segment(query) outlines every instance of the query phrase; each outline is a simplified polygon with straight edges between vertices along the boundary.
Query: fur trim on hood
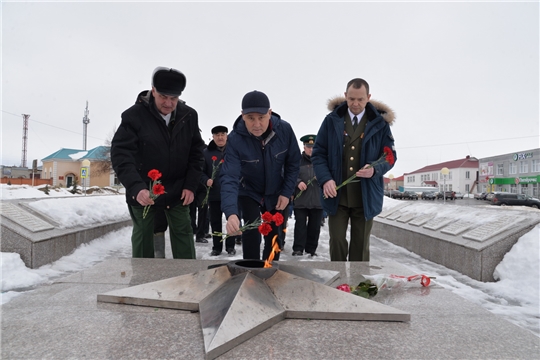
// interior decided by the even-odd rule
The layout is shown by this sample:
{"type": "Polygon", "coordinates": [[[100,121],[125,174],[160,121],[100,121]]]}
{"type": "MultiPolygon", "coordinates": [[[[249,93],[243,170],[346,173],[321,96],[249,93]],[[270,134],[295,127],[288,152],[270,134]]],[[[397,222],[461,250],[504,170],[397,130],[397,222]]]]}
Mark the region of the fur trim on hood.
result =
{"type": "MultiPolygon", "coordinates": [[[[395,121],[395,114],[393,110],[387,105],[380,101],[373,100],[368,101],[374,106],[388,124],[392,126],[395,121]]],[[[333,111],[347,99],[343,96],[337,96],[328,100],[327,105],[328,110],[333,111]]]]}

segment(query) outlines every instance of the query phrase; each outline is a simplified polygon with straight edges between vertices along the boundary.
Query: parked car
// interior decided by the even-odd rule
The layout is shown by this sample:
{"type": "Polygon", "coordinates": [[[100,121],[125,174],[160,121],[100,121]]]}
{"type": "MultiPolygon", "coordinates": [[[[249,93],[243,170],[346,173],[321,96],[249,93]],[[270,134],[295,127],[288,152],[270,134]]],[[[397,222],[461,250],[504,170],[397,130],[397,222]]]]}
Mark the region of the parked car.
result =
{"type": "Polygon", "coordinates": [[[403,199],[403,193],[397,190],[391,190],[390,193],[390,197],[394,199],[403,199]]]}
{"type": "Polygon", "coordinates": [[[384,196],[386,196],[390,197],[390,191],[388,190],[384,190],[384,196]]]}
{"type": "Polygon", "coordinates": [[[422,192],[421,197],[422,199],[427,200],[435,200],[437,196],[436,192],[432,191],[428,191],[430,192],[422,192]]]}
{"type": "Polygon", "coordinates": [[[418,195],[413,191],[404,191],[403,194],[403,199],[418,200],[418,195]]]}
{"type": "Polygon", "coordinates": [[[482,193],[478,193],[474,194],[474,199],[479,200],[485,200],[487,195],[487,193],[483,192],[482,193]]]}
{"type": "Polygon", "coordinates": [[[459,192],[456,192],[454,195],[455,198],[458,199],[462,199],[464,198],[464,194],[459,192]]]}
{"type": "Polygon", "coordinates": [[[540,208],[540,200],[523,194],[501,193],[495,193],[491,200],[491,204],[496,205],[504,206],[508,205],[513,206],[530,206],[536,208],[540,208]]]}
{"type": "Polygon", "coordinates": [[[491,201],[492,199],[495,195],[495,194],[499,194],[501,192],[491,192],[486,195],[486,199],[485,200],[491,201]]]}
{"type": "Polygon", "coordinates": [[[454,200],[455,198],[455,192],[453,191],[444,191],[444,193],[439,192],[437,195],[437,199],[442,199],[444,195],[445,200],[446,199],[454,200]]]}

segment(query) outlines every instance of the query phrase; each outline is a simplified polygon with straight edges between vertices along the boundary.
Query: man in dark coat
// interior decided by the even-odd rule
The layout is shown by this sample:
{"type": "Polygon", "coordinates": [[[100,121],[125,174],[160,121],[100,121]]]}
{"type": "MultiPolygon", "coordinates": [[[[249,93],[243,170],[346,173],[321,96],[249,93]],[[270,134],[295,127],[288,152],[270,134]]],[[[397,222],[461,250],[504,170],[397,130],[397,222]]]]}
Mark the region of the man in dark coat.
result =
{"type": "Polygon", "coordinates": [[[306,135],[299,139],[303,142],[304,149],[300,163],[300,169],[297,181],[297,186],[295,194],[294,203],[295,224],[294,231],[293,256],[302,256],[305,251],[313,257],[317,255],[316,250],[318,246],[322,217],[321,192],[318,181],[317,181],[311,159],[312,151],[315,141],[317,135],[306,135]]]}
{"type": "MultiPolygon", "coordinates": [[[[287,206],[296,186],[300,160],[300,151],[292,126],[271,110],[268,97],[263,92],[253,91],[245,95],[242,101],[242,115],[238,117],[228,138],[224,162],[220,171],[222,209],[227,219],[226,229],[227,234],[236,235],[240,228],[239,209],[240,204],[244,224],[249,224],[259,219],[262,213],[267,211],[273,214],[282,212],[287,206]]],[[[242,232],[243,259],[261,259],[260,251],[261,235],[257,229],[242,232]]],[[[265,238],[263,260],[267,260],[271,252],[273,238],[282,231],[282,223],[279,227],[272,223],[272,231],[265,238]]],[[[273,258],[279,261],[279,252],[273,258]]],[[[278,243],[282,241],[278,235],[278,243]]],[[[283,243],[278,244],[283,249],[283,243]]]]}
{"type": "Polygon", "coordinates": [[[323,208],[328,214],[328,222],[330,237],[330,257],[332,261],[369,261],[369,241],[373,220],[382,210],[384,191],[383,175],[394,166],[386,161],[377,162],[387,146],[391,151],[394,159],[397,159],[390,127],[394,120],[394,113],[387,105],[370,100],[369,85],[364,79],[355,78],[347,84],[345,97],[332,100],[329,104],[329,108],[332,112],[326,116],[318,132],[312,156],[312,160],[317,178],[323,189],[323,208]],[[336,186],[355,174],[357,179],[336,191],[336,186]],[[351,226],[350,245],[347,244],[346,234],[349,222],[351,226]]]}
{"type": "MultiPolygon", "coordinates": [[[[218,125],[211,129],[213,139],[208,146],[203,152],[205,160],[205,164],[201,178],[203,183],[208,191],[208,204],[210,215],[210,225],[213,232],[222,233],[222,219],[223,213],[221,209],[221,188],[219,180],[219,175],[221,167],[224,161],[224,155],[227,143],[228,128],[222,125],[218,125]]],[[[223,242],[225,242],[225,249],[229,255],[236,255],[235,244],[235,236],[229,237],[223,241],[221,236],[213,236],[213,244],[211,256],[217,256],[221,254],[223,249],[223,242]]]]}
{"type": "Polygon", "coordinates": [[[134,105],[122,113],[122,121],[114,136],[111,146],[111,157],[113,168],[126,190],[126,198],[133,223],[132,242],[132,257],[154,258],[153,234],[154,230],[154,206],[164,209],[169,227],[173,257],[177,258],[196,259],[195,250],[189,214],[189,205],[193,200],[195,192],[200,181],[203,140],[200,135],[197,112],[178,99],[186,84],[186,78],[179,70],[157,67],[152,74],[152,89],[141,92],[134,105]],[[165,193],[156,197],[149,189],[149,184],[155,184],[149,177],[150,170],[158,170],[161,174],[159,180],[164,187],[165,193]],[[148,207],[148,213],[144,217],[143,212],[148,207]]]}

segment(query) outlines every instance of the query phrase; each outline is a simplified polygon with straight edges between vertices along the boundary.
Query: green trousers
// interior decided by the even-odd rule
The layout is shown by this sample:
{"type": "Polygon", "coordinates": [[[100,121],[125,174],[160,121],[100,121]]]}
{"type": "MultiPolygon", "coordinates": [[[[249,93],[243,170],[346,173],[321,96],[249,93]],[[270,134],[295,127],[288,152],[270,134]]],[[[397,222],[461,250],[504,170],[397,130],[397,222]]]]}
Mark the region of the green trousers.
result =
{"type": "Polygon", "coordinates": [[[355,207],[351,208],[339,205],[336,214],[328,217],[328,221],[330,240],[330,257],[331,261],[370,261],[369,245],[370,235],[373,223],[373,219],[369,220],[365,219],[363,208],[355,207]],[[350,245],[347,241],[346,235],[350,219],[351,226],[350,237],[350,245]]]}
{"type": "MultiPolygon", "coordinates": [[[[167,220],[169,229],[172,253],[174,259],[196,259],[195,247],[189,212],[189,206],[178,205],[172,208],[164,210],[167,220]]],[[[132,206],[128,205],[131,218],[133,223],[132,242],[132,258],[154,258],[154,245],[153,241],[154,229],[154,210],[152,206],[143,220],[143,206],[132,206]]]]}

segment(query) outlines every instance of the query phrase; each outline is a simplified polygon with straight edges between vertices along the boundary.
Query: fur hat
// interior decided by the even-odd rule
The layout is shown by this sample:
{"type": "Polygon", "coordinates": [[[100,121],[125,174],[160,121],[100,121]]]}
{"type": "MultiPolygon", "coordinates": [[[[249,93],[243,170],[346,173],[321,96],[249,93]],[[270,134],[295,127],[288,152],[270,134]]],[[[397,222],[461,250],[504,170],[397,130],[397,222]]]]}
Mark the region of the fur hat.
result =
{"type": "Polygon", "coordinates": [[[180,96],[185,88],[186,84],[186,79],[185,75],[181,72],[175,69],[162,67],[157,67],[154,71],[152,75],[152,86],[161,94],[171,96],[180,96]]]}

